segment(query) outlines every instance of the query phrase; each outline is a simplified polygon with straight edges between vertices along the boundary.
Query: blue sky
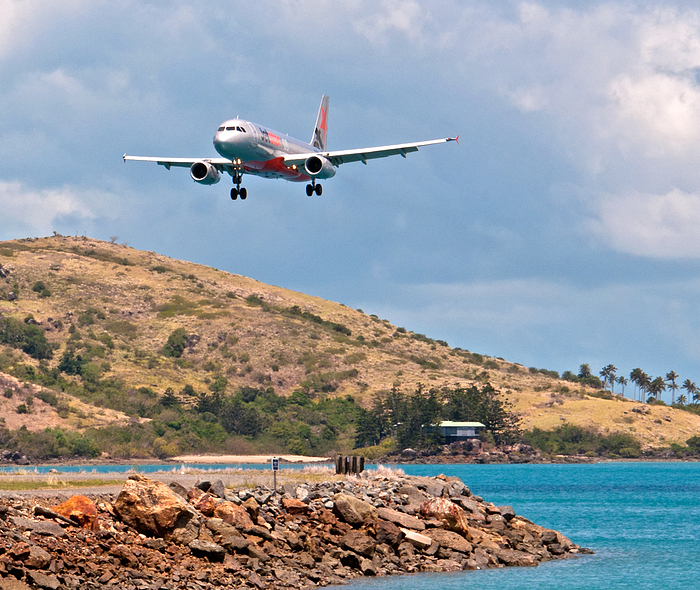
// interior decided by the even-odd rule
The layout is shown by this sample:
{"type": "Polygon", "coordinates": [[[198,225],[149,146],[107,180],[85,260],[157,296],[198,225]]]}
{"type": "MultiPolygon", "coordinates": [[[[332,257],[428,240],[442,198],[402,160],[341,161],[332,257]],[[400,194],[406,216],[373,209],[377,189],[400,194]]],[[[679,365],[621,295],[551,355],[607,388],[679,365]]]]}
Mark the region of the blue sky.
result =
{"type": "Polygon", "coordinates": [[[674,370],[683,378],[700,379],[700,10],[688,2],[515,2],[431,0],[313,0],[199,3],[184,1],[0,0],[0,239],[64,233],[108,239],[211,266],[347,304],[466,349],[560,372],[589,362],[595,371],[612,362],[625,374],[638,365],[654,376],[674,370]],[[214,157],[212,137],[219,122],[237,115],[309,141],[321,94],[330,94],[329,148],[339,149],[423,140],[460,134],[460,144],[435,145],[410,156],[342,166],[319,198],[306,198],[303,184],[247,178],[248,201],[230,201],[228,181],[209,187],[193,184],[186,169],[169,171],[151,164],[121,162],[121,154],[214,157]]]}

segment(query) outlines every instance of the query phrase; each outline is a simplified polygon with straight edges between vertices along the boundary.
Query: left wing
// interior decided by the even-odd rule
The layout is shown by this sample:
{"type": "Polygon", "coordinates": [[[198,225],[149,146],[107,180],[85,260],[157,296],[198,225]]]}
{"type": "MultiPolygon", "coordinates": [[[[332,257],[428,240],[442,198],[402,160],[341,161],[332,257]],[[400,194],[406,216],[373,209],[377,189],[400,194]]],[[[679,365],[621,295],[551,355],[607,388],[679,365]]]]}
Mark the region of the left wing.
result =
{"type": "Polygon", "coordinates": [[[208,162],[221,172],[229,171],[232,167],[232,161],[225,158],[168,158],[152,157],[130,156],[124,153],[123,157],[124,161],[139,161],[156,162],[157,164],[165,166],[169,170],[172,166],[179,167],[190,167],[197,162],[208,162]]]}
{"type": "Polygon", "coordinates": [[[370,148],[348,150],[328,151],[323,151],[289,155],[284,157],[284,164],[287,166],[295,165],[300,166],[311,156],[322,156],[329,160],[336,167],[345,163],[360,161],[366,164],[368,159],[374,159],[398,155],[405,157],[407,153],[418,151],[419,146],[420,147],[460,140],[458,136],[454,138],[446,138],[434,140],[370,148]]]}

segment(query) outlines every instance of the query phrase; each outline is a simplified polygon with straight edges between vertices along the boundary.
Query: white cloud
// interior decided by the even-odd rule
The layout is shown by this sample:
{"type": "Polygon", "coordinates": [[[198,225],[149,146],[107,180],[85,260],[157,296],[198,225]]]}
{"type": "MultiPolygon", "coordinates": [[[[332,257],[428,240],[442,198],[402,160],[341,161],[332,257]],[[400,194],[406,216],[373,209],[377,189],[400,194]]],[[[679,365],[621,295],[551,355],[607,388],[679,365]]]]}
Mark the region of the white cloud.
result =
{"type": "Polygon", "coordinates": [[[634,255],[655,258],[700,258],[700,194],[687,194],[675,188],[667,194],[659,195],[637,193],[624,196],[609,195],[601,199],[597,206],[597,220],[591,223],[592,229],[606,239],[614,249],[634,255]]]}
{"type": "Polygon", "coordinates": [[[83,191],[67,186],[61,188],[34,190],[23,187],[20,182],[0,182],[0,209],[2,213],[0,228],[5,232],[17,235],[48,235],[62,219],[70,217],[80,220],[95,220],[100,208],[90,204],[92,200],[108,201],[108,196],[94,191],[83,191]]]}
{"type": "Polygon", "coordinates": [[[62,16],[68,16],[80,12],[83,8],[93,4],[88,0],[0,0],[0,43],[0,59],[8,56],[21,47],[29,47],[44,30],[55,25],[56,19],[62,16]]]}

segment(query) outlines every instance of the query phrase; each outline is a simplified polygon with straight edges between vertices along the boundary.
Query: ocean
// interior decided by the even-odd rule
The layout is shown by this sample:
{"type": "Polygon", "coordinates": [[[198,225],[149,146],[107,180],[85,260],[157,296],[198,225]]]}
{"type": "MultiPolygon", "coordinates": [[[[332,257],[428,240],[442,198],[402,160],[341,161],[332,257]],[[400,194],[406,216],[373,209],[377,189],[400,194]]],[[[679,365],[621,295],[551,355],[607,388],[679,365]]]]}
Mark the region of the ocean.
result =
{"type": "Polygon", "coordinates": [[[520,590],[524,588],[575,590],[580,589],[592,590],[618,588],[668,590],[700,588],[700,463],[608,462],[582,465],[409,465],[401,466],[408,475],[457,475],[473,492],[498,505],[512,505],[517,513],[539,524],[562,532],[577,544],[595,550],[595,555],[545,563],[536,568],[512,568],[439,574],[423,574],[364,579],[342,587],[348,590],[520,590]]]}

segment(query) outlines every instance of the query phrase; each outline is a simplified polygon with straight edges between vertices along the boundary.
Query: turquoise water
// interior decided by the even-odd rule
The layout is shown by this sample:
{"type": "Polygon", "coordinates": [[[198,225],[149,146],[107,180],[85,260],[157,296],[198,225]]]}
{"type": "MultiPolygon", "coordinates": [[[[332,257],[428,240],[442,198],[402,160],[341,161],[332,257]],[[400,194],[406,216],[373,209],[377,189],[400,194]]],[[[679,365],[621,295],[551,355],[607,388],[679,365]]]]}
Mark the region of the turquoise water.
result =
{"type": "Polygon", "coordinates": [[[576,559],[546,563],[536,568],[519,568],[364,579],[342,588],[350,590],[505,590],[529,588],[545,589],[592,590],[615,588],[676,590],[700,588],[700,463],[602,463],[582,465],[482,465],[402,466],[409,475],[435,475],[439,473],[459,476],[477,494],[494,503],[512,505],[518,513],[541,525],[559,530],[578,544],[593,549],[597,554],[576,559]]]}

